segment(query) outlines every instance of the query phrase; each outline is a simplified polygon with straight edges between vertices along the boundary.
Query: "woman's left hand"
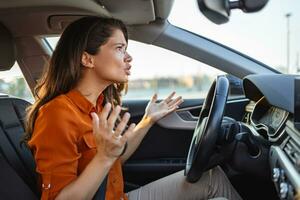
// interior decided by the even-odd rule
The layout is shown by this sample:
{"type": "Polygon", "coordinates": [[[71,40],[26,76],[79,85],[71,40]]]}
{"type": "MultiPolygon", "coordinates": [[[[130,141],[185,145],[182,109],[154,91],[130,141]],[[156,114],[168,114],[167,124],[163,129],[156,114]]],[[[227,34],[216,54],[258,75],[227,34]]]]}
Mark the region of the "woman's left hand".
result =
{"type": "Polygon", "coordinates": [[[156,102],[157,100],[157,94],[154,94],[152,98],[148,104],[145,110],[145,114],[143,118],[149,120],[150,123],[153,124],[155,123],[162,118],[176,110],[178,107],[183,101],[182,97],[180,96],[174,99],[171,99],[174,97],[175,93],[176,92],[172,92],[167,98],[158,103],[156,102]]]}

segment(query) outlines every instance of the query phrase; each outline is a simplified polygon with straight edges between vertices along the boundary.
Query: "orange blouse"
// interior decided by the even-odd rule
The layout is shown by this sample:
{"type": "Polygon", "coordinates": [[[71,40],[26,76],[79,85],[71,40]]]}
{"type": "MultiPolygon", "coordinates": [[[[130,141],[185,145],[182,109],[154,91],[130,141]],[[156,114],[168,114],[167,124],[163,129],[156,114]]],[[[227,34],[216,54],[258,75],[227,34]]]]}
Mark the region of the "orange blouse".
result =
{"type": "MultiPolygon", "coordinates": [[[[54,199],[60,191],[67,185],[76,179],[96,154],[96,142],[92,130],[92,119],[90,115],[91,112],[101,112],[102,109],[103,95],[99,95],[96,108],[77,90],[72,90],[66,94],[60,95],[41,107],[35,122],[34,131],[31,139],[29,145],[34,155],[36,163],[36,170],[40,176],[40,185],[42,192],[42,200],[54,199]]],[[[111,200],[128,199],[123,191],[123,178],[120,158],[113,165],[109,171],[106,190],[106,199],[111,200]]]]}

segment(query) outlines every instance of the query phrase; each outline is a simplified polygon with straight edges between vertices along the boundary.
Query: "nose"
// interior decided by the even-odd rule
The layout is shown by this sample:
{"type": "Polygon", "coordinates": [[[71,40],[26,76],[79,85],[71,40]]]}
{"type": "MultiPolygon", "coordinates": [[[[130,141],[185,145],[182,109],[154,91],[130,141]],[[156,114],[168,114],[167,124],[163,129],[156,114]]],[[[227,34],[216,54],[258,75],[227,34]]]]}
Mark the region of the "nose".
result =
{"type": "Polygon", "coordinates": [[[126,51],[125,59],[124,57],[125,62],[130,63],[133,59],[131,55],[127,52],[126,51]]]}

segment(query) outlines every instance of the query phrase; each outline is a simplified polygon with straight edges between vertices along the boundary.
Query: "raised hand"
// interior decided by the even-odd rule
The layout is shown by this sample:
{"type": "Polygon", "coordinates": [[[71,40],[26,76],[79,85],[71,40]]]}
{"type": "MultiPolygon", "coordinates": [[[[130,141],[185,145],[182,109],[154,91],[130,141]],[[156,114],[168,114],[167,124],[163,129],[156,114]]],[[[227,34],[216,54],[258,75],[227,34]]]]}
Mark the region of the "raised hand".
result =
{"type": "Polygon", "coordinates": [[[97,154],[110,158],[116,158],[121,155],[123,151],[128,138],[127,135],[132,133],[132,132],[136,124],[131,124],[124,134],[122,134],[125,129],[130,117],[130,113],[125,113],[122,118],[115,130],[114,129],[116,121],[119,115],[121,110],[121,106],[116,106],[116,108],[109,114],[111,110],[111,104],[107,103],[100,114],[92,113],[93,125],[93,132],[96,139],[97,147],[97,154]]]}
{"type": "Polygon", "coordinates": [[[151,123],[155,123],[156,122],[162,118],[176,110],[178,107],[183,101],[182,97],[180,96],[174,99],[171,99],[174,97],[175,93],[176,92],[172,92],[167,98],[158,103],[156,102],[157,100],[157,94],[154,94],[147,106],[145,110],[145,113],[144,118],[150,119],[151,123]]]}

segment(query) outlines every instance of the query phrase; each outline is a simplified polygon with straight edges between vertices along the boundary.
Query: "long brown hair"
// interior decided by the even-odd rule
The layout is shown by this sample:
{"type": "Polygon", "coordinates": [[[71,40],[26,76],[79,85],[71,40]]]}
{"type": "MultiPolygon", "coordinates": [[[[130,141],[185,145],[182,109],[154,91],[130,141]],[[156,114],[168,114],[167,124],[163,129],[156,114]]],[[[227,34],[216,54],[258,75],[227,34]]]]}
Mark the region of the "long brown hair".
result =
{"type": "MultiPolygon", "coordinates": [[[[122,21],[116,19],[91,16],[89,17],[84,17],[72,23],[65,29],[60,38],[50,60],[49,65],[44,72],[41,79],[38,82],[34,90],[35,103],[27,109],[25,128],[25,134],[22,141],[26,144],[31,138],[34,128],[35,121],[37,117],[39,109],[44,105],[59,95],[66,93],[75,87],[81,77],[83,66],[81,63],[81,57],[84,52],[94,55],[98,53],[100,49],[100,46],[104,45],[112,35],[114,30],[118,29],[122,31],[127,42],[128,40],[128,35],[126,27],[122,21]]],[[[116,83],[109,86],[104,90],[105,102],[109,102],[113,105],[121,105],[121,93],[124,89],[127,93],[127,83],[116,83]]]]}

